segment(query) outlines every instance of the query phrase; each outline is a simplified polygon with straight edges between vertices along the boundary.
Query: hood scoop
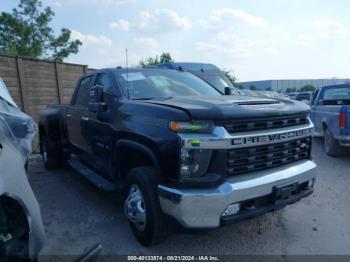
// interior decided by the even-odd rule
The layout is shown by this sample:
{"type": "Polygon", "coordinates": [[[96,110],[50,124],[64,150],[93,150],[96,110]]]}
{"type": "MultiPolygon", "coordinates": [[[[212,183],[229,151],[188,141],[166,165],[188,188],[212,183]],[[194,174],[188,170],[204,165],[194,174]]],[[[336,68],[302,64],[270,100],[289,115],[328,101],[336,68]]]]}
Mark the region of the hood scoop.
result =
{"type": "Polygon", "coordinates": [[[274,100],[267,100],[263,101],[245,101],[237,102],[234,104],[241,105],[267,105],[274,104],[278,104],[281,102],[274,100]]]}

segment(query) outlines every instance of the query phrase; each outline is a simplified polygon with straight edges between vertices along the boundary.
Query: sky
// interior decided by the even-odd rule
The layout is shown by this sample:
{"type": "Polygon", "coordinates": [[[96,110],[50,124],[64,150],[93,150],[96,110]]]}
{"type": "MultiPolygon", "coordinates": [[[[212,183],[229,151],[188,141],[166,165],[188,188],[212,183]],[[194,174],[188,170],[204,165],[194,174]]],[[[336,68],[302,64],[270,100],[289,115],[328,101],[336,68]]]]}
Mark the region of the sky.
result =
{"type": "MultiPolygon", "coordinates": [[[[72,38],[79,39],[83,42],[80,52],[67,58],[66,62],[86,64],[93,68],[126,66],[125,49],[127,47],[129,65],[137,65],[140,60],[169,51],[177,62],[193,62],[212,63],[223,69],[232,70],[240,81],[275,79],[342,78],[350,78],[350,1],[340,0],[175,0],[171,1],[159,0],[42,0],[44,5],[49,5],[56,14],[51,24],[57,33],[63,26],[72,30],[72,38]]],[[[20,1],[14,0],[0,0],[0,11],[10,11],[20,1]]]]}

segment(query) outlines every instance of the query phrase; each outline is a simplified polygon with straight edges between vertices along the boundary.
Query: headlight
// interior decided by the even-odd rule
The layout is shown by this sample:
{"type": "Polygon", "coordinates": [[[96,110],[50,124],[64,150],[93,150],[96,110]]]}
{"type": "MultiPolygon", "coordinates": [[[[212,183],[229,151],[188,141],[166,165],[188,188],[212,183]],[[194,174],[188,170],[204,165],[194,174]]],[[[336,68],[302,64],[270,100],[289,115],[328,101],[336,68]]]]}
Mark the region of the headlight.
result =
{"type": "Polygon", "coordinates": [[[212,151],[211,150],[189,149],[182,148],[181,151],[181,155],[180,170],[181,178],[185,179],[188,178],[197,178],[203,176],[207,171],[210,161],[212,153],[212,151]]]}
{"type": "Polygon", "coordinates": [[[169,123],[169,127],[172,131],[180,133],[211,133],[214,128],[214,123],[210,121],[200,121],[184,122],[180,122],[172,121],[169,123]]]}

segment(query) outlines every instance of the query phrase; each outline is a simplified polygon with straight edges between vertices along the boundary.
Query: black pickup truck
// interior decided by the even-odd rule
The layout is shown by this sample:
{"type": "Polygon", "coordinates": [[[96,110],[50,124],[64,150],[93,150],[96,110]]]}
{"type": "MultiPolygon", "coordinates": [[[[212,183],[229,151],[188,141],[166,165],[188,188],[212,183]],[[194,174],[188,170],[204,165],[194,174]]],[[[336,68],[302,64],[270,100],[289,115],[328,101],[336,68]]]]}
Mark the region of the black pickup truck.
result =
{"type": "Polygon", "coordinates": [[[42,114],[39,125],[40,133],[40,146],[45,166],[49,169],[59,167],[67,163],[93,183],[104,190],[122,192],[125,197],[124,204],[125,215],[136,238],[145,246],[160,242],[173,224],[189,229],[209,229],[236,222],[284,207],[312,193],[315,177],[315,165],[311,158],[311,136],[313,125],[309,118],[309,107],[302,102],[242,96],[224,96],[204,81],[189,72],[166,69],[107,69],[95,71],[83,76],[79,81],[70,104],[50,106],[42,114]]]}

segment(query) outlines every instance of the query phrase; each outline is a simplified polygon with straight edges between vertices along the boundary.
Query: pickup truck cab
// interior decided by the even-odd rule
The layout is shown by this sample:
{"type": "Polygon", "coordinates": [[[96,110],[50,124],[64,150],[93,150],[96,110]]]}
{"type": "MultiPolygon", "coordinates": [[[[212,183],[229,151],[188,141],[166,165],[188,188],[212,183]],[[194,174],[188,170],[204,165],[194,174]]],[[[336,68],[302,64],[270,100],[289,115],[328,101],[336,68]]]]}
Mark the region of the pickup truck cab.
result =
{"type": "Polygon", "coordinates": [[[315,165],[311,158],[312,134],[313,125],[308,116],[310,107],[297,101],[241,96],[224,96],[211,86],[193,74],[179,70],[130,68],[98,70],[83,76],[79,81],[70,104],[50,106],[43,113],[39,122],[41,151],[46,168],[55,168],[67,163],[90,181],[104,190],[122,192],[124,196],[124,211],[135,237],[145,246],[160,242],[174,224],[189,229],[209,229],[236,222],[282,208],[312,194],[315,177],[315,165]]]}
{"type": "Polygon", "coordinates": [[[341,85],[337,85],[325,86],[319,89],[315,94],[311,102],[311,118],[315,126],[315,132],[316,136],[322,136],[324,139],[324,148],[326,153],[331,156],[339,156],[343,151],[344,147],[350,147],[350,84],[343,84],[341,85]]]}

